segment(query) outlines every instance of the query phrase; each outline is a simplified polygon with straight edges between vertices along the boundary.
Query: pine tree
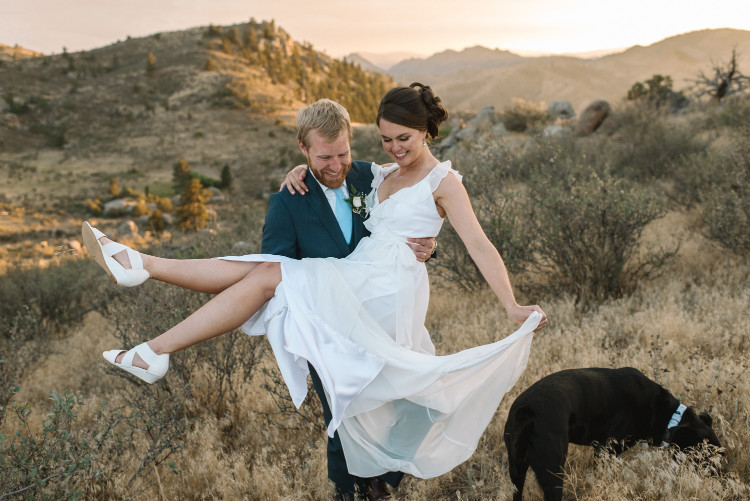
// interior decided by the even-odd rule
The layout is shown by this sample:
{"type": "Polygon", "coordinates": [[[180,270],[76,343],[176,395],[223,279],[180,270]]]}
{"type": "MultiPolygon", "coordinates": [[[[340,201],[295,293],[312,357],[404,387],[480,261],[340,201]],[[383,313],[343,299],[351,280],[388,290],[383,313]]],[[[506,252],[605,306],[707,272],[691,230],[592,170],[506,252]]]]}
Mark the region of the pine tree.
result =
{"type": "Polygon", "coordinates": [[[246,47],[252,51],[257,52],[259,48],[259,43],[256,31],[255,29],[251,27],[248,32],[246,36],[246,47]]]}
{"type": "Polygon", "coordinates": [[[156,58],[153,52],[149,51],[147,55],[147,65],[146,67],[147,73],[152,74],[155,72],[156,68],[156,58]]]}
{"type": "Polygon", "coordinates": [[[224,189],[228,189],[232,187],[233,178],[231,170],[228,164],[225,164],[221,172],[220,180],[220,186],[224,189]]]}
{"type": "Polygon", "coordinates": [[[122,190],[117,179],[118,178],[111,178],[109,184],[109,190],[110,194],[114,197],[119,197],[122,191],[122,190]]]}
{"type": "Polygon", "coordinates": [[[191,169],[187,161],[181,158],[174,166],[173,171],[173,185],[175,193],[181,193],[186,190],[192,178],[191,169]]]}
{"type": "Polygon", "coordinates": [[[182,197],[182,203],[177,209],[179,220],[178,226],[182,229],[197,231],[206,226],[208,222],[208,212],[205,203],[210,199],[211,193],[203,187],[199,179],[193,178],[182,197]]]}

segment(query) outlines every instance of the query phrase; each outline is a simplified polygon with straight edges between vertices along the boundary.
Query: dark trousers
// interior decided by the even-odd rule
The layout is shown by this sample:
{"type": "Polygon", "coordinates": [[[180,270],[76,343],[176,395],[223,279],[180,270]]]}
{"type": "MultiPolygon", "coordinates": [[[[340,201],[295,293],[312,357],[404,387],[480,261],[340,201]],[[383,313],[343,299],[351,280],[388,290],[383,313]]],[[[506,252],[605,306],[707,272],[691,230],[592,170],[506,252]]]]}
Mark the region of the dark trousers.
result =
{"type": "MultiPolygon", "coordinates": [[[[367,493],[366,479],[354,476],[349,473],[339,435],[337,430],[332,438],[328,438],[327,452],[328,476],[335,486],[337,491],[337,499],[344,500],[354,500],[356,491],[367,493]]],[[[323,387],[319,377],[313,367],[308,363],[314,388],[322,404],[326,426],[330,423],[332,416],[323,387]]],[[[396,488],[403,477],[403,472],[389,472],[376,477],[396,488]]]]}

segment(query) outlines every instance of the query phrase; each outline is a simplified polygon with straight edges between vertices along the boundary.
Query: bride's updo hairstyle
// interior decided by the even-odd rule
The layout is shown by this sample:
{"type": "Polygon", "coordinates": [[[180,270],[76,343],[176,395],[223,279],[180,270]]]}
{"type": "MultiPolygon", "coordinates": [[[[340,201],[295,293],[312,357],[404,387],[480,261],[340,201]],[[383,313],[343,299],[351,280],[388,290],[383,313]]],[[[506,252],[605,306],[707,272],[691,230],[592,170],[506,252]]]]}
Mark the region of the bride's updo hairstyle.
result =
{"type": "Polygon", "coordinates": [[[398,87],[390,90],[382,99],[379,106],[376,122],[379,126],[381,118],[395,124],[422,131],[426,131],[431,138],[437,137],[439,132],[439,125],[447,119],[448,112],[442,105],[439,97],[435,96],[431,88],[420,83],[413,83],[408,87],[398,87]]]}

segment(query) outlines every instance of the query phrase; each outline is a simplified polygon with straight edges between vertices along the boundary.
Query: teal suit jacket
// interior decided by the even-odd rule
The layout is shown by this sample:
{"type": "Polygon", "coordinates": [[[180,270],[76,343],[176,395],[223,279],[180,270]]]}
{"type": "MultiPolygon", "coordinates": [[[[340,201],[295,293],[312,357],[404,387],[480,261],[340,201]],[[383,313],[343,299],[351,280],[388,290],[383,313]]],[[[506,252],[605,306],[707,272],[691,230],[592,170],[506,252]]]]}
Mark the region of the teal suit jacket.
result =
{"type": "MultiPolygon", "coordinates": [[[[331,257],[342,258],[351,253],[361,239],[369,234],[363,223],[364,219],[360,215],[352,214],[352,236],[350,244],[346,242],[333,212],[322,190],[308,169],[307,186],[310,190],[303,196],[298,194],[292,195],[286,189],[270,196],[263,232],[261,253],[281,255],[297,259],[315,257],[331,257]]],[[[346,178],[347,188],[351,191],[353,186],[358,192],[370,193],[373,176],[370,162],[354,161],[346,178]]]]}

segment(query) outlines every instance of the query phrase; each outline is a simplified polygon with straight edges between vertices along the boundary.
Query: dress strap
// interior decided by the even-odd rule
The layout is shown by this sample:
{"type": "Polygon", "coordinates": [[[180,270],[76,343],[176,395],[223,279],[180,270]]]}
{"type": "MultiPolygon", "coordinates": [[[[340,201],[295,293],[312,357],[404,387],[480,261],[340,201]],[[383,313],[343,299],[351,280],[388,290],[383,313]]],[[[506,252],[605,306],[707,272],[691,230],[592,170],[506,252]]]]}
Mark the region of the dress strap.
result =
{"type": "Polygon", "coordinates": [[[450,173],[454,174],[461,183],[462,179],[462,175],[457,171],[451,168],[451,163],[449,160],[440,163],[434,167],[427,177],[428,182],[433,193],[437,189],[443,179],[450,173]]]}
{"type": "Polygon", "coordinates": [[[371,186],[373,190],[377,188],[384,180],[387,175],[399,168],[399,164],[395,163],[385,167],[379,165],[373,162],[371,166],[372,171],[373,175],[373,180],[371,186]]]}

